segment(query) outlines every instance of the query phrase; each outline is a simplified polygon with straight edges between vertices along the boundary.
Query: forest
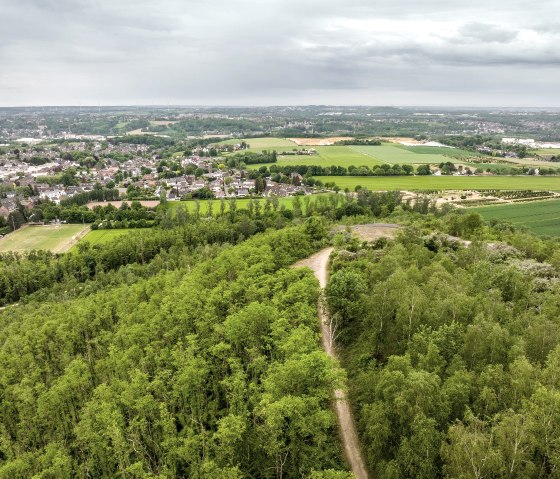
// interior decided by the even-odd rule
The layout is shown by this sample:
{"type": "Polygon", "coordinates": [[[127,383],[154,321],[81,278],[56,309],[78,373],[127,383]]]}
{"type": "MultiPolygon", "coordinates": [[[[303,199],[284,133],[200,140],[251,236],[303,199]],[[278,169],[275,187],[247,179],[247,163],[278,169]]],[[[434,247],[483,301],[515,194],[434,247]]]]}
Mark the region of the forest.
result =
{"type": "Polygon", "coordinates": [[[485,223],[479,214],[437,207],[426,197],[404,202],[399,192],[377,193],[363,189],[355,194],[327,195],[312,203],[295,196],[292,208],[257,208],[223,211],[214,216],[182,210],[159,212],[156,226],[95,247],[83,241],[75,251],[58,255],[42,252],[0,256],[0,478],[107,478],[350,479],[332,406],[332,391],[346,384],[367,465],[374,478],[552,478],[560,475],[560,300],[560,243],[501,222],[485,223]],[[289,268],[296,262],[332,244],[329,282],[323,295],[311,270],[289,268]],[[328,357],[321,347],[317,314],[318,300],[328,305],[341,362],[328,357]],[[395,239],[361,240],[349,233],[348,225],[375,222],[401,224],[395,239]]]}
{"type": "Polygon", "coordinates": [[[316,317],[318,286],[310,271],[286,269],[293,262],[312,253],[324,240],[311,220],[303,225],[262,233],[236,246],[210,242],[191,251],[179,247],[173,256],[176,268],[164,256],[147,265],[130,268],[106,288],[93,282],[74,287],[67,298],[54,293],[2,311],[0,330],[1,399],[0,404],[0,478],[63,477],[194,477],[217,478],[266,477],[343,477],[344,465],[337,440],[335,417],[329,408],[330,392],[339,382],[343,372],[320,350],[316,317]]]}
{"type": "Polygon", "coordinates": [[[560,246],[556,240],[546,240],[509,228],[487,228],[473,213],[465,215],[450,214],[434,222],[411,225],[403,229],[396,240],[363,245],[351,240],[341,245],[332,258],[331,271],[326,297],[332,317],[337,325],[342,364],[349,376],[351,398],[366,460],[374,478],[539,478],[558,477],[560,473],[560,298],[560,246]],[[448,233],[473,241],[466,243],[448,233]],[[441,232],[434,235],[434,225],[441,232]]]}

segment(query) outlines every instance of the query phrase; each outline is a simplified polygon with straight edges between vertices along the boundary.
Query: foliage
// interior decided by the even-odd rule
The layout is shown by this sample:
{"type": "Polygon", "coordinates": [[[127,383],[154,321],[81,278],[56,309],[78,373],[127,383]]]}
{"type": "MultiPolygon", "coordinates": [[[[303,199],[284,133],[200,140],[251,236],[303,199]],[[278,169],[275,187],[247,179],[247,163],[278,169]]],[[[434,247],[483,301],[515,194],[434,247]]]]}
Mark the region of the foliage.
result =
{"type": "MultiPolygon", "coordinates": [[[[289,264],[312,253],[318,244],[300,227],[266,233],[192,264],[193,252],[177,249],[160,262],[153,276],[131,280],[132,269],[122,273],[122,283],[102,287],[102,274],[89,285],[89,294],[38,300],[4,310],[0,327],[0,453],[0,477],[145,477],[286,478],[307,477],[342,478],[343,463],[337,439],[335,418],[329,407],[332,389],[340,385],[341,373],[320,348],[316,315],[318,284],[309,271],[286,269],[289,264]]],[[[176,233],[186,242],[189,236],[210,239],[211,223],[201,222],[176,233]]],[[[138,273],[157,266],[153,264],[137,268],[138,273]]],[[[80,256],[67,255],[68,261],[76,261],[80,256]]]]}
{"type": "Polygon", "coordinates": [[[331,314],[341,318],[339,338],[343,359],[349,375],[351,396],[368,465],[378,478],[491,477],[545,478],[557,476],[560,465],[560,342],[559,299],[560,271],[557,260],[560,256],[560,243],[544,241],[526,233],[485,229],[479,215],[453,213],[442,217],[436,226],[449,233],[478,239],[469,246],[449,236],[424,235],[420,223],[403,230],[395,241],[358,247],[335,255],[326,296],[331,314]],[[491,244],[481,243],[485,235],[494,239],[491,244]]]}

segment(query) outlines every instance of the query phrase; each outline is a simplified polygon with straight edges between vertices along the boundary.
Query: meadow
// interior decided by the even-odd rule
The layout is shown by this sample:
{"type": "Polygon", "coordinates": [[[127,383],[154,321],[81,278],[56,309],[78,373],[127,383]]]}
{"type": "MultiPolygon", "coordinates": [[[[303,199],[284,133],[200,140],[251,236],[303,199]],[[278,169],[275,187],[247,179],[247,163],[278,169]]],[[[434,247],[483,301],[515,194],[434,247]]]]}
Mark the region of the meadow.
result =
{"type": "Polygon", "coordinates": [[[391,143],[384,143],[378,146],[360,145],[349,147],[354,151],[370,157],[381,163],[394,164],[438,164],[444,162],[450,162],[455,163],[466,157],[480,156],[465,150],[451,148],[429,147],[418,146],[412,147],[391,143]]]}
{"type": "Polygon", "coordinates": [[[519,226],[525,226],[529,228],[537,234],[542,235],[560,236],[560,200],[545,200],[525,203],[517,203],[494,206],[477,207],[468,210],[476,211],[482,215],[486,220],[495,219],[503,220],[519,226]]]}
{"type": "Polygon", "coordinates": [[[48,250],[55,253],[67,251],[76,241],[75,237],[90,226],[77,225],[43,226],[28,226],[11,233],[0,239],[0,253],[9,252],[23,252],[35,250],[48,250]]]}
{"type": "Polygon", "coordinates": [[[111,241],[116,238],[128,233],[132,233],[140,230],[134,229],[102,229],[100,230],[93,230],[88,233],[83,237],[81,241],[88,241],[92,245],[100,245],[105,244],[111,241]]]}
{"type": "Polygon", "coordinates": [[[411,176],[385,177],[328,176],[315,177],[323,182],[333,182],[341,188],[348,188],[353,191],[357,185],[373,190],[460,190],[483,189],[497,189],[506,190],[511,189],[560,191],[560,177],[520,176],[411,176]]]}

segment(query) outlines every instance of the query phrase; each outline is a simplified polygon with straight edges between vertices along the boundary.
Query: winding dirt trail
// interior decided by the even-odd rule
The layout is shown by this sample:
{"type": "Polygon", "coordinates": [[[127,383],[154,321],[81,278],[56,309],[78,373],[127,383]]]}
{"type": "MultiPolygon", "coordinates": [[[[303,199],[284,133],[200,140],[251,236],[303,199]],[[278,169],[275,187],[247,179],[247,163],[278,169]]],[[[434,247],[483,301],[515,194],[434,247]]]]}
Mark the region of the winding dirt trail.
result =
{"type": "MultiPolygon", "coordinates": [[[[368,479],[368,475],[362,455],[359,441],[349,402],[344,391],[337,389],[334,393],[335,400],[334,405],[339,424],[339,428],[346,458],[351,469],[357,479],[368,479]]],[[[324,289],[327,283],[328,275],[328,260],[334,248],[330,247],[322,250],[308,258],[295,264],[294,267],[309,267],[313,271],[321,286],[324,289]]],[[[323,348],[329,356],[336,358],[336,354],[331,336],[331,332],[328,326],[328,316],[320,301],[318,309],[318,313],[320,321],[322,341],[323,348]]]]}

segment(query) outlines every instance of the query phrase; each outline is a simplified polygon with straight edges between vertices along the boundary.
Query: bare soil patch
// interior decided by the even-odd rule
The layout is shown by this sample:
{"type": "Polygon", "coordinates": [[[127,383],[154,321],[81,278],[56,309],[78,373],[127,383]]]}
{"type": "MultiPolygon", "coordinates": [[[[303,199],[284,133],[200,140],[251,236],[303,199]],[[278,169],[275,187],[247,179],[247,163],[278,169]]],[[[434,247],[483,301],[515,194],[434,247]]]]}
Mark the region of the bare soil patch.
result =
{"type": "Polygon", "coordinates": [[[421,141],[419,141],[413,138],[407,137],[384,137],[380,140],[387,142],[394,143],[398,143],[405,142],[413,144],[421,145],[424,143],[421,141]]]}
{"type": "Polygon", "coordinates": [[[381,223],[379,224],[376,223],[372,224],[357,225],[352,227],[352,231],[361,239],[365,241],[373,241],[378,239],[382,237],[393,238],[395,237],[401,225],[395,224],[385,224],[381,223]]]}
{"type": "MultiPolygon", "coordinates": [[[[365,241],[374,241],[382,237],[390,238],[394,238],[401,227],[402,226],[397,224],[375,223],[356,225],[350,227],[352,232],[361,239],[365,241]]],[[[343,226],[339,226],[334,229],[334,231],[343,231],[347,228],[343,226]]]]}

